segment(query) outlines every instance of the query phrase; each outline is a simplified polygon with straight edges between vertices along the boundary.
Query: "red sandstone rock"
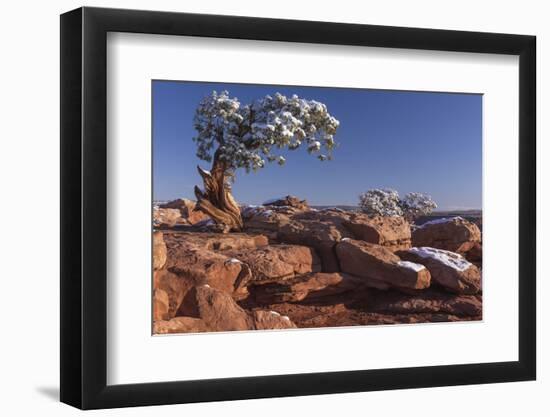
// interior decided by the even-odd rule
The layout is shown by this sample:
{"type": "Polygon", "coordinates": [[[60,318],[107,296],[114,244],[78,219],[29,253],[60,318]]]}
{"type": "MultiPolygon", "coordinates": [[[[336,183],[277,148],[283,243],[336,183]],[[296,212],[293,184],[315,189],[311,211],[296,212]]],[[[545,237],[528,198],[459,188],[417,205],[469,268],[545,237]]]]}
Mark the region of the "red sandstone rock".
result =
{"type": "Polygon", "coordinates": [[[182,303],[178,312],[178,316],[184,316],[198,318],[202,320],[209,331],[221,331],[250,330],[254,329],[254,324],[253,320],[245,310],[238,306],[229,294],[206,285],[194,287],[188,291],[182,303]]]}
{"type": "Polygon", "coordinates": [[[326,220],[322,221],[313,219],[304,218],[299,220],[294,220],[287,224],[282,226],[278,234],[279,239],[283,242],[287,243],[310,246],[316,249],[321,259],[323,272],[338,272],[340,268],[334,251],[334,247],[341,238],[352,235],[343,226],[326,220]]]}
{"type": "Polygon", "coordinates": [[[158,231],[153,233],[153,266],[154,270],[160,270],[165,265],[167,258],[167,248],[163,238],[163,233],[158,231]]]}
{"type": "Polygon", "coordinates": [[[403,217],[391,216],[378,216],[370,217],[365,214],[359,213],[353,213],[350,217],[350,219],[343,222],[344,226],[347,227],[356,239],[384,246],[393,251],[403,249],[411,248],[411,236],[410,225],[403,217]]]}
{"type": "Polygon", "coordinates": [[[291,207],[296,208],[300,210],[308,210],[309,206],[306,200],[301,200],[294,196],[288,195],[282,198],[270,200],[263,203],[264,206],[276,206],[291,207]]]}
{"type": "Polygon", "coordinates": [[[428,288],[430,284],[430,274],[427,269],[417,264],[403,263],[399,257],[389,250],[381,246],[357,240],[346,239],[336,245],[336,252],[341,265],[342,271],[358,276],[379,280],[391,286],[416,289],[428,288]]]}
{"type": "Polygon", "coordinates": [[[183,240],[175,243],[168,244],[168,258],[166,266],[170,271],[182,277],[196,285],[201,285],[208,284],[212,287],[229,293],[230,294],[242,287],[251,277],[249,268],[241,262],[234,260],[229,256],[209,250],[192,243],[183,240]]]}
{"type": "Polygon", "coordinates": [[[481,263],[482,261],[482,244],[478,242],[475,242],[471,249],[467,251],[464,255],[468,261],[472,262],[473,263],[481,263]]]}
{"type": "Polygon", "coordinates": [[[369,306],[369,311],[374,311],[393,314],[417,314],[428,313],[432,314],[439,313],[451,314],[459,317],[464,316],[477,317],[482,315],[482,305],[481,300],[474,296],[463,295],[457,296],[446,293],[428,290],[414,295],[407,295],[396,292],[381,294],[372,300],[369,306]]]}
{"type": "Polygon", "coordinates": [[[169,298],[166,292],[160,289],[155,289],[153,292],[153,320],[157,321],[158,320],[166,320],[170,318],[169,311],[169,298]]]}
{"type": "Polygon", "coordinates": [[[320,260],[313,249],[305,246],[291,245],[283,245],[271,245],[247,251],[229,252],[233,262],[244,262],[250,267],[252,274],[251,283],[277,281],[289,279],[295,276],[318,271],[321,269],[320,260]]]}
{"type": "Polygon", "coordinates": [[[257,302],[266,303],[296,302],[305,300],[308,301],[338,294],[355,289],[363,285],[362,279],[348,274],[338,273],[314,273],[308,275],[297,277],[287,281],[252,286],[250,290],[253,296],[257,302]]]}
{"type": "Polygon", "coordinates": [[[481,242],[481,233],[478,226],[460,217],[453,217],[455,218],[439,219],[428,222],[415,229],[412,234],[412,244],[416,247],[431,247],[456,252],[464,253],[471,249],[475,243],[481,242]]]}
{"type": "Polygon", "coordinates": [[[206,219],[209,219],[210,217],[202,212],[196,209],[196,202],[194,201],[182,198],[183,199],[177,199],[161,205],[159,207],[163,209],[175,209],[179,210],[181,217],[191,224],[195,224],[206,219]]]}
{"type": "Polygon", "coordinates": [[[165,232],[165,237],[169,242],[170,246],[176,246],[184,244],[191,245],[213,251],[221,252],[234,250],[253,249],[267,245],[268,241],[267,237],[261,234],[232,233],[226,234],[203,232],[165,232]]]}
{"type": "Polygon", "coordinates": [[[153,325],[153,334],[161,334],[184,333],[193,333],[206,332],[207,328],[202,320],[196,318],[186,317],[176,317],[169,320],[165,320],[155,321],[153,325]]]}
{"type": "Polygon", "coordinates": [[[177,209],[173,209],[155,208],[153,211],[153,223],[156,228],[171,228],[178,224],[186,224],[185,220],[181,216],[181,212],[177,209]]]}
{"type": "Polygon", "coordinates": [[[274,311],[267,311],[257,310],[252,313],[254,324],[256,330],[262,330],[283,329],[296,328],[296,325],[290,320],[288,316],[284,316],[274,311]]]}
{"type": "Polygon", "coordinates": [[[166,294],[167,298],[167,310],[163,319],[168,319],[174,317],[185,295],[194,284],[192,280],[185,276],[179,276],[167,270],[162,270],[156,272],[154,283],[154,290],[160,290],[166,294]]]}
{"type": "Polygon", "coordinates": [[[295,209],[281,211],[283,210],[275,210],[262,207],[251,207],[243,209],[242,215],[246,231],[256,231],[272,233],[276,236],[276,233],[281,227],[289,222],[289,214],[293,213],[295,209]]]}

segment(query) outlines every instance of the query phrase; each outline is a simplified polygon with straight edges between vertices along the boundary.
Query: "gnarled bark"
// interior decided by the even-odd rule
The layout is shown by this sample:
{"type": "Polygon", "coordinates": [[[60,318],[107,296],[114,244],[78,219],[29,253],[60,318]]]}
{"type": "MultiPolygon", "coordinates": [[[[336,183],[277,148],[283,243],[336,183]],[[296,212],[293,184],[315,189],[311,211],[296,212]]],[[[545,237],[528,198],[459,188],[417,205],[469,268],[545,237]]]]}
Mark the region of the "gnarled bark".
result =
{"type": "Polygon", "coordinates": [[[224,232],[235,231],[241,231],[243,227],[243,223],[238,204],[231,194],[231,188],[228,183],[227,166],[218,157],[216,152],[211,171],[207,171],[198,166],[198,171],[203,180],[204,186],[204,191],[196,186],[194,190],[197,201],[195,210],[200,210],[212,218],[217,224],[222,226],[224,232]]]}

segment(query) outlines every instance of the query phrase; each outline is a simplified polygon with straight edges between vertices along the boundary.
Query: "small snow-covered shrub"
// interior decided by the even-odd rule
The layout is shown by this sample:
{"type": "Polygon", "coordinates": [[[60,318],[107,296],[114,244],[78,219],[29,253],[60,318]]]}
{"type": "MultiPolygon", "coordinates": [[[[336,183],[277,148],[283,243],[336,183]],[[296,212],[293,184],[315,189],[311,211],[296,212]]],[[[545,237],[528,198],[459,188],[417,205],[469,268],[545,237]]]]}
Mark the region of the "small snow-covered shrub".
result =
{"type": "Polygon", "coordinates": [[[410,192],[404,196],[404,198],[400,201],[400,205],[403,211],[405,218],[409,221],[413,221],[421,216],[430,214],[437,206],[430,196],[422,193],[416,192],[410,192]]]}
{"type": "Polygon", "coordinates": [[[371,216],[379,215],[380,216],[403,216],[409,221],[413,221],[420,216],[430,214],[438,205],[433,201],[431,197],[423,193],[413,192],[407,194],[402,198],[400,198],[398,192],[392,189],[373,189],[359,195],[359,205],[362,211],[371,216]]]}
{"type": "Polygon", "coordinates": [[[400,201],[398,192],[391,189],[373,189],[359,195],[359,205],[362,211],[371,216],[379,215],[382,216],[402,216],[403,212],[400,206],[400,201]]]}

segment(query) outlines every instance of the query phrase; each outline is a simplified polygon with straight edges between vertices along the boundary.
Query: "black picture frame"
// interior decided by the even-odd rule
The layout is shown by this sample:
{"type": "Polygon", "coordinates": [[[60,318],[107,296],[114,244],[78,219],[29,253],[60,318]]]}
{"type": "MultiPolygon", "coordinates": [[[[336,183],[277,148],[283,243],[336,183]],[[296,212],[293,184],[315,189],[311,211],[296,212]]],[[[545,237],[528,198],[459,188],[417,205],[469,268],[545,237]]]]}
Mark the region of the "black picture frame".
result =
{"type": "Polygon", "coordinates": [[[536,38],[531,36],[288,20],[83,7],[61,15],[61,354],[61,401],[82,409],[89,409],[305,395],[534,380],[536,376],[536,147],[535,141],[536,75],[536,38]],[[519,61],[519,361],[505,362],[265,376],[107,386],[106,300],[107,184],[106,40],[108,32],[121,32],[329,44],[518,55],[519,61]]]}

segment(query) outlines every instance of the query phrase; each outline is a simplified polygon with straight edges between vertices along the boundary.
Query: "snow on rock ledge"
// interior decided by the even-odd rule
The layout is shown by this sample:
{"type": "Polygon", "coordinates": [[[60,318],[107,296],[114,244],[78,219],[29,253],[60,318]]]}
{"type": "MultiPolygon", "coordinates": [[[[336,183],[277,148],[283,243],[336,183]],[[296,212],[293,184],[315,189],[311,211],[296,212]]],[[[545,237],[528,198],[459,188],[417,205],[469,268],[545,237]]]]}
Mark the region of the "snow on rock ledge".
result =
{"type": "Polygon", "coordinates": [[[418,227],[419,229],[428,226],[437,224],[441,224],[456,221],[454,220],[463,221],[465,220],[463,218],[459,216],[454,216],[456,217],[451,217],[441,218],[429,221],[426,222],[419,226],[418,227]]]}
{"type": "Polygon", "coordinates": [[[418,255],[423,258],[431,258],[436,260],[451,268],[453,268],[459,271],[465,271],[473,265],[465,259],[459,254],[445,250],[427,247],[413,247],[409,251],[418,255]]]}
{"type": "Polygon", "coordinates": [[[461,294],[477,294],[481,289],[481,274],[478,268],[466,260],[459,254],[445,250],[429,247],[415,247],[411,249],[395,252],[401,259],[423,265],[428,269],[431,275],[432,281],[440,285],[451,292],[461,294]]]}
{"type": "Polygon", "coordinates": [[[426,266],[408,261],[400,261],[399,260],[398,265],[402,267],[408,268],[415,271],[416,272],[418,272],[426,268],[424,267],[426,266]]]}

